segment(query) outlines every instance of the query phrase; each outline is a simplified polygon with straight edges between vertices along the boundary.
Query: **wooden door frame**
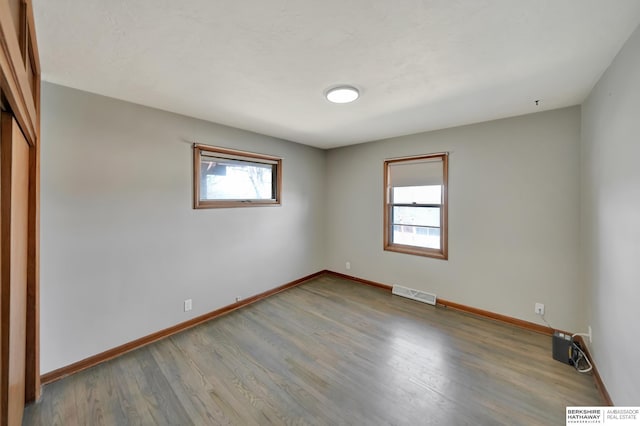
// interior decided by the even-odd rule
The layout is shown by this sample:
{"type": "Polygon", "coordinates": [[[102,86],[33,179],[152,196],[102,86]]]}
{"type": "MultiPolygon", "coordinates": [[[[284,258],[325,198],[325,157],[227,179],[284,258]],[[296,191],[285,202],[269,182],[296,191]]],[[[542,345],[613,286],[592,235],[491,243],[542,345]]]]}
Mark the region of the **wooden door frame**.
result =
{"type": "Polygon", "coordinates": [[[1,136],[0,147],[0,219],[2,238],[0,246],[1,269],[0,273],[2,300],[0,311],[0,330],[2,353],[0,390],[0,424],[13,425],[20,424],[26,399],[26,366],[27,360],[26,347],[28,275],[29,227],[29,183],[30,177],[29,166],[31,146],[27,143],[23,133],[13,115],[8,112],[1,112],[0,117],[1,136]]]}
{"type": "Polygon", "coordinates": [[[29,195],[27,289],[26,377],[25,400],[29,402],[39,399],[41,390],[40,379],[39,309],[39,285],[40,159],[40,87],[41,75],[32,4],[31,0],[20,0],[20,21],[17,26],[13,20],[8,0],[0,0],[0,93],[8,102],[4,105],[15,118],[29,145],[29,195]]]}

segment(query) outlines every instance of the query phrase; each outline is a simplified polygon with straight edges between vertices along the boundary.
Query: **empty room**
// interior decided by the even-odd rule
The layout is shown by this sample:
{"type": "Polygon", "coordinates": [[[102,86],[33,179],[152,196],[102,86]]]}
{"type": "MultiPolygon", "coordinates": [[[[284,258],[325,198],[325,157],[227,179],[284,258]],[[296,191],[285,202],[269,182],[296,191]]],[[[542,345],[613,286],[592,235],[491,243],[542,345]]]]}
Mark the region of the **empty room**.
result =
{"type": "Polygon", "coordinates": [[[0,425],[254,425],[277,424],[344,425],[487,425],[640,424],[640,344],[635,330],[640,315],[640,0],[296,1],[0,0],[0,233],[0,345],[0,425]]]}

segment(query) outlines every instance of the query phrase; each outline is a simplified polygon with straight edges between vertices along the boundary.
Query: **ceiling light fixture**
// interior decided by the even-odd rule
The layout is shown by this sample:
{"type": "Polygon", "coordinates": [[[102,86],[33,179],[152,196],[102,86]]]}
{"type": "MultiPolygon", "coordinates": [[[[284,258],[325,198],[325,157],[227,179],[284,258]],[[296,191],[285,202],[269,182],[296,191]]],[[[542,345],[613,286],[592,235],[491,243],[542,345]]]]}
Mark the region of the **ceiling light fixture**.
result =
{"type": "Polygon", "coordinates": [[[335,103],[349,103],[354,101],[359,98],[359,93],[358,89],[352,86],[339,86],[329,89],[326,93],[326,97],[330,102],[335,103]]]}

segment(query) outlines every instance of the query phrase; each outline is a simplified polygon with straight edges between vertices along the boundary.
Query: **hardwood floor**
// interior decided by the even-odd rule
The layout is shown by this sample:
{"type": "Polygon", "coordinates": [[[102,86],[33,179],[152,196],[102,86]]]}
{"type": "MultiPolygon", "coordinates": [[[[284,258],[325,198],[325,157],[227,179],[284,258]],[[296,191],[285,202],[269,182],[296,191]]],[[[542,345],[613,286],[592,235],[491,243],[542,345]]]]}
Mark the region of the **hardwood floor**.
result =
{"type": "Polygon", "coordinates": [[[466,425],[559,425],[565,422],[565,405],[602,405],[592,378],[552,359],[550,337],[481,318],[400,298],[384,291],[336,277],[325,275],[255,304],[46,386],[41,401],[26,408],[23,425],[254,425],[277,424],[354,425],[466,425]]]}

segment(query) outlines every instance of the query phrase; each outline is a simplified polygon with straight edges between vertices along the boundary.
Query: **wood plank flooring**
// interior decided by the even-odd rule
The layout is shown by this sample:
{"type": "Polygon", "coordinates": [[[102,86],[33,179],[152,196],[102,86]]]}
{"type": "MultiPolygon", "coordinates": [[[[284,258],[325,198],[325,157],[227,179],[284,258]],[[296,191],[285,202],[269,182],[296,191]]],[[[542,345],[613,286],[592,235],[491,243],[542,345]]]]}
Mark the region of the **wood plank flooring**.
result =
{"type": "Polygon", "coordinates": [[[602,405],[592,378],[552,359],[550,337],[477,317],[404,299],[379,289],[326,275],[237,311],[46,386],[41,401],[26,408],[23,425],[247,425],[288,424],[335,425],[559,425],[565,422],[565,405],[602,405]]]}

